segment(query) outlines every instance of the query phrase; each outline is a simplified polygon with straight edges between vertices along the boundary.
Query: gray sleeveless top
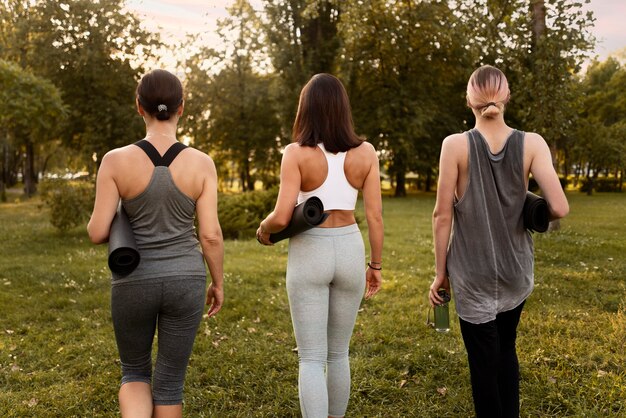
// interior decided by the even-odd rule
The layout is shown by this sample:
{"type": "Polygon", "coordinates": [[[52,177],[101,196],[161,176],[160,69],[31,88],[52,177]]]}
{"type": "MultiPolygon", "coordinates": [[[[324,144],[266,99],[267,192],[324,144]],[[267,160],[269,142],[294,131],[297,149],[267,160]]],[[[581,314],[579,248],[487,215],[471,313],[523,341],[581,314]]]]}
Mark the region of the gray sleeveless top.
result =
{"type": "Polygon", "coordinates": [[[149,142],[142,140],[135,144],[144,149],[155,165],[152,177],[148,186],[142,193],[131,199],[122,200],[122,204],[132,225],[140,255],[140,262],[137,268],[129,275],[123,278],[113,276],[114,284],[131,281],[174,276],[200,276],[206,280],[206,271],[204,261],[195,232],[194,219],[196,203],[193,199],[185,194],[175,185],[168,167],[178,153],[185,148],[181,143],[174,144],[162,158],[149,142]]]}
{"type": "Polygon", "coordinates": [[[533,290],[533,242],[529,232],[524,228],[522,214],[526,191],[526,183],[523,166],[524,132],[514,130],[508,138],[502,150],[495,155],[491,152],[486,141],[477,129],[466,132],[468,139],[469,177],[466,193],[454,204],[454,218],[451,242],[448,250],[447,263],[448,274],[455,294],[455,304],[458,315],[467,322],[478,324],[495,320],[496,314],[513,309],[525,300],[533,290]]]}

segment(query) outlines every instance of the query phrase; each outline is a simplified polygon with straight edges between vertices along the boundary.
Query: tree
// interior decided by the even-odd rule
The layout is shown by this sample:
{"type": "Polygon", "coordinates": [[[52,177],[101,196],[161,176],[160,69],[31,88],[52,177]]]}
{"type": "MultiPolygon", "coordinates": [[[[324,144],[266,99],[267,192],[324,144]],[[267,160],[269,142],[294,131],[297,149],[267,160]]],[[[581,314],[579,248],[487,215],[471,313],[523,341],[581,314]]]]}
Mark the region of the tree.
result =
{"type": "Polygon", "coordinates": [[[6,200],[5,189],[8,179],[8,167],[10,146],[26,153],[26,166],[23,172],[24,176],[25,192],[29,196],[35,192],[35,172],[33,164],[34,147],[38,144],[51,139],[58,133],[57,126],[63,120],[66,110],[61,99],[60,91],[49,81],[36,76],[7,61],[0,60],[0,103],[6,104],[0,115],[0,139],[2,143],[2,153],[0,187],[0,193],[3,201],[6,200]]]}
{"type": "Polygon", "coordinates": [[[106,1],[66,0],[55,2],[40,0],[8,0],[0,4],[0,18],[4,26],[0,31],[0,56],[17,63],[23,68],[52,81],[60,88],[63,99],[69,109],[69,117],[66,124],[62,126],[62,140],[66,146],[91,161],[92,155],[101,156],[109,149],[125,144],[141,135],[143,126],[134,109],[134,91],[139,74],[143,71],[136,58],[141,52],[148,58],[151,48],[158,45],[156,38],[142,30],[138,19],[122,10],[123,0],[106,1]]]}
{"type": "Polygon", "coordinates": [[[296,113],[299,94],[303,86],[316,73],[334,73],[337,68],[337,56],[340,45],[337,26],[340,20],[342,7],[347,3],[337,0],[266,0],[264,6],[265,20],[263,26],[269,58],[274,69],[275,75],[272,93],[276,100],[281,126],[282,143],[288,143],[291,136],[291,130],[296,113]]]}
{"type": "MultiPolygon", "coordinates": [[[[626,160],[626,151],[624,145],[626,137],[626,70],[616,59],[610,58],[603,62],[593,62],[580,82],[580,92],[583,99],[580,103],[579,112],[576,128],[576,139],[574,143],[573,152],[579,168],[586,167],[585,173],[588,182],[592,184],[601,171],[614,171],[616,177],[620,177],[620,183],[623,182],[623,173],[626,160]]],[[[593,186],[589,186],[587,192],[592,193],[593,186]]]]}
{"type": "Polygon", "coordinates": [[[275,178],[275,171],[280,159],[277,140],[280,130],[274,105],[271,99],[270,89],[273,78],[269,75],[260,73],[265,59],[261,45],[262,37],[259,18],[247,0],[236,0],[229,10],[230,17],[220,22],[219,32],[225,44],[224,50],[218,51],[205,48],[188,62],[189,70],[186,84],[188,109],[192,110],[193,116],[185,122],[185,132],[194,138],[194,144],[202,148],[213,150],[222,172],[227,171],[228,163],[234,163],[236,172],[243,190],[254,190],[256,171],[267,187],[275,178]]]}
{"type": "Polygon", "coordinates": [[[427,189],[437,161],[440,144],[446,135],[462,129],[465,112],[462,96],[463,84],[470,66],[469,54],[460,40],[468,38],[460,21],[446,2],[426,2],[370,0],[360,4],[350,3],[344,7],[339,33],[344,41],[342,53],[341,72],[346,80],[353,105],[357,128],[375,143],[388,162],[388,172],[395,177],[395,196],[406,195],[405,175],[409,171],[416,171],[424,177],[427,189]]]}

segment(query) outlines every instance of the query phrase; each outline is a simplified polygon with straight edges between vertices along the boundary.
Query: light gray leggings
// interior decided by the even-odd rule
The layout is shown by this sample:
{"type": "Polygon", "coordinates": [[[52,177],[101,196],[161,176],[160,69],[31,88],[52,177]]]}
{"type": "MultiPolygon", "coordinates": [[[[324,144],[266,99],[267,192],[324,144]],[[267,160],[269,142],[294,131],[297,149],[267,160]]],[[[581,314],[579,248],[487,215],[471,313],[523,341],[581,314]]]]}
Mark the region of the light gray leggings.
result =
{"type": "Polygon", "coordinates": [[[336,228],[315,228],[290,239],[286,283],[294,331],[298,348],[299,364],[299,395],[302,415],[306,418],[325,418],[329,416],[342,417],[346,412],[350,391],[349,344],[365,285],[365,265],[363,240],[357,225],[336,228]]]}

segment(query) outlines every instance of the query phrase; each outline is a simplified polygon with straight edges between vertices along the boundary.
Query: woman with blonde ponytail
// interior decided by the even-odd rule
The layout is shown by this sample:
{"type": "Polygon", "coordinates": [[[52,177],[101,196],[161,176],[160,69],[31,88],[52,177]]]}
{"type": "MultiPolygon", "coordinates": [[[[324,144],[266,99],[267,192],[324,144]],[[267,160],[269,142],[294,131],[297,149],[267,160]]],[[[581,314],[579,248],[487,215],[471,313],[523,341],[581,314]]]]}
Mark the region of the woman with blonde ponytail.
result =
{"type": "Polygon", "coordinates": [[[455,304],[468,357],[475,410],[478,417],[519,417],[519,366],[516,351],[516,331],[525,301],[532,291],[534,258],[532,237],[524,227],[522,213],[530,173],[534,177],[548,203],[551,219],[557,219],[567,215],[569,207],[553,165],[549,147],[540,135],[511,128],[504,122],[504,110],[511,96],[507,79],[499,69],[486,64],[473,72],[467,86],[467,103],[476,118],[475,128],[467,132],[448,136],[443,142],[441,150],[437,196],[433,217],[433,227],[436,275],[430,288],[429,298],[432,306],[444,302],[436,291],[453,287],[455,304]]]}

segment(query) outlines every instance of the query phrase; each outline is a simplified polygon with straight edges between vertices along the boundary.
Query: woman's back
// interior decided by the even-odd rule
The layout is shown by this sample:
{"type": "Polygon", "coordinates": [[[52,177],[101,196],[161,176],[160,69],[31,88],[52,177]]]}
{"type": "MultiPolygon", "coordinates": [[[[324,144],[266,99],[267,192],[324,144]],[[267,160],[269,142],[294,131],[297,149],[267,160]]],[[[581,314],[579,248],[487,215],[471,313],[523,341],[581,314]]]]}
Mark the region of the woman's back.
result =
{"type": "Polygon", "coordinates": [[[202,170],[202,164],[205,158],[203,154],[176,142],[157,142],[154,147],[147,139],[138,143],[114,151],[107,155],[107,162],[112,168],[114,180],[118,186],[123,206],[129,217],[141,256],[140,264],[127,280],[133,280],[142,278],[166,276],[176,272],[194,275],[205,274],[204,265],[198,245],[194,224],[197,197],[201,194],[206,170],[202,170]],[[165,162],[163,157],[171,157],[165,162]]]}
{"type": "MultiPolygon", "coordinates": [[[[314,190],[320,187],[326,179],[328,174],[328,164],[323,150],[319,147],[300,146],[295,144],[289,146],[298,147],[299,163],[302,178],[301,185],[301,190],[306,192],[314,190]]],[[[362,189],[364,184],[365,179],[371,168],[371,154],[373,147],[368,142],[363,142],[362,144],[347,151],[344,164],[344,172],[349,183],[356,189],[362,189]]]]}
{"type": "MultiPolygon", "coordinates": [[[[312,147],[299,145],[294,143],[288,146],[290,152],[296,160],[301,179],[300,191],[307,195],[311,192],[315,195],[322,185],[333,187],[340,179],[328,178],[329,172],[329,162],[320,146],[312,147]]],[[[349,186],[355,189],[354,201],[358,192],[366,188],[366,180],[372,169],[372,165],[378,163],[375,151],[371,144],[364,142],[359,145],[347,151],[343,165],[343,171],[349,186]]],[[[332,215],[321,227],[335,227],[347,225],[355,222],[353,213],[354,205],[349,209],[341,209],[337,210],[330,208],[332,215]]],[[[352,197],[346,196],[341,201],[350,201],[352,197]]],[[[345,190],[346,195],[351,190],[345,190]]]]}
{"type": "MultiPolygon", "coordinates": [[[[107,155],[114,167],[113,177],[118,187],[122,199],[129,200],[139,195],[149,186],[155,167],[149,156],[142,149],[135,145],[129,145],[112,151],[107,155]]],[[[196,149],[186,147],[172,162],[168,168],[174,183],[179,190],[190,198],[195,201],[202,192],[207,161],[207,156],[196,149]]],[[[172,141],[162,142],[153,141],[152,144],[160,155],[164,155],[171,145],[176,143],[172,141]]]]}

